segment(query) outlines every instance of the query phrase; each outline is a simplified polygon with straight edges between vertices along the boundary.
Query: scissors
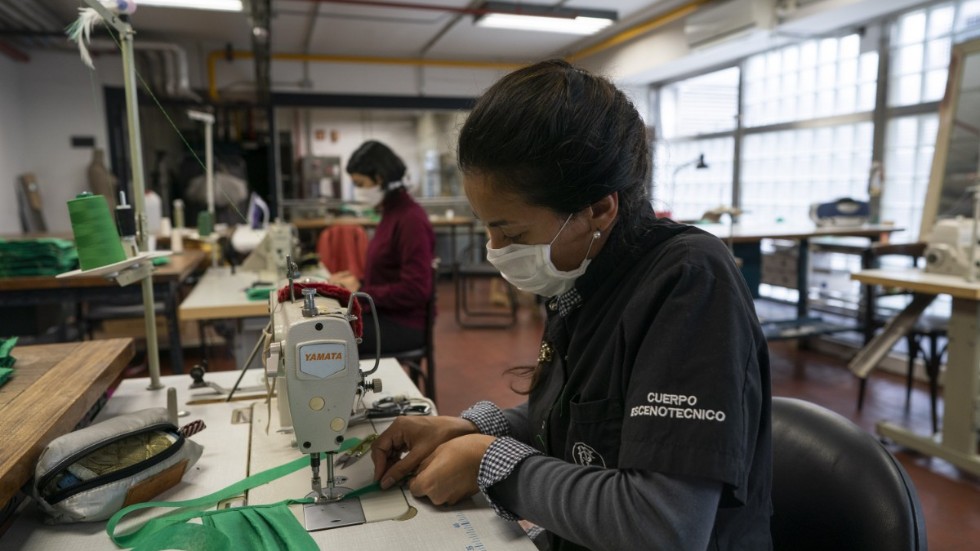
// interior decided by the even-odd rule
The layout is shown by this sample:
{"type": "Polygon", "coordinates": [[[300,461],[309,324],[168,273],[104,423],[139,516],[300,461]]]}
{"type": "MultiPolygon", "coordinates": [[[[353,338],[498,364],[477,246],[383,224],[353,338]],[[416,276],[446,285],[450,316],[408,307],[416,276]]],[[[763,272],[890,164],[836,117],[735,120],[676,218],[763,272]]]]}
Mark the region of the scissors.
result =
{"type": "Polygon", "coordinates": [[[337,457],[335,464],[340,465],[341,469],[345,469],[355,463],[369,451],[372,443],[378,438],[378,434],[372,434],[368,436],[360,443],[346,452],[337,457]]]}

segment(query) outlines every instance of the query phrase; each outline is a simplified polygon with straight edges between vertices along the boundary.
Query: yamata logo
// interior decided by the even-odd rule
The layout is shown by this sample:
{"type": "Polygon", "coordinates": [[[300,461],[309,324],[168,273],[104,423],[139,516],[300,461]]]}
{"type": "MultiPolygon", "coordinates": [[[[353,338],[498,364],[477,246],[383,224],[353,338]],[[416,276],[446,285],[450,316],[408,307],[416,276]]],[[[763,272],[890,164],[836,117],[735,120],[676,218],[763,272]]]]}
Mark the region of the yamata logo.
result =
{"type": "Polygon", "coordinates": [[[305,361],[310,362],[315,361],[344,360],[342,352],[311,352],[309,353],[305,353],[305,361]]]}

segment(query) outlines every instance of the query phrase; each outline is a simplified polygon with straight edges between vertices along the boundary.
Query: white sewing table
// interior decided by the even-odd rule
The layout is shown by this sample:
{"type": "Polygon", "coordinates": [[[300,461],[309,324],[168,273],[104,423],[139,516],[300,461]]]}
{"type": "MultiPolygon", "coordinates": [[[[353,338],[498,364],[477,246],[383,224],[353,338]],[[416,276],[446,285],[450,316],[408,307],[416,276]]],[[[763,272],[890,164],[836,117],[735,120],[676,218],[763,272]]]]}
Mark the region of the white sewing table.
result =
{"type": "MultiPolygon", "coordinates": [[[[941,433],[931,436],[918,435],[892,423],[882,422],[877,425],[877,432],[902,446],[943,459],[973,474],[980,475],[980,458],[977,448],[980,425],[980,333],[980,283],[967,282],[962,277],[928,273],[917,269],[895,270],[863,270],[851,275],[853,279],[865,284],[898,287],[928,295],[949,294],[953,299],[948,334],[948,359],[943,388],[944,410],[941,433]]],[[[875,344],[873,339],[862,351],[875,344]]]]}
{"type": "MultiPolygon", "coordinates": [[[[496,516],[479,495],[453,506],[436,507],[426,499],[416,499],[406,490],[395,489],[363,497],[382,496],[403,500],[417,511],[414,517],[404,520],[383,520],[310,533],[321,549],[370,551],[413,550],[462,550],[509,549],[534,551],[534,546],[517,523],[505,521],[496,516]]],[[[298,450],[283,445],[269,453],[258,451],[252,443],[258,433],[265,433],[266,406],[262,400],[192,404],[197,400],[213,398],[210,389],[189,390],[190,376],[162,376],[163,385],[177,388],[179,408],[190,413],[179,421],[180,425],[201,418],[208,427],[191,438],[205,446],[202,457],[179,484],[153,499],[171,501],[192,499],[216,491],[264,469],[300,457],[298,450]]],[[[105,522],[81,523],[52,526],[43,524],[41,514],[31,501],[19,514],[0,541],[0,548],[27,551],[102,551],[116,548],[105,533],[105,522]]],[[[149,407],[166,407],[166,391],[147,391],[147,379],[127,379],[121,384],[99,416],[99,420],[149,407]]],[[[249,497],[253,504],[275,501],[288,497],[301,497],[309,490],[310,470],[305,468],[290,476],[251,491],[249,497]],[[276,487],[292,495],[279,495],[273,500],[265,501],[255,495],[276,494],[276,487]]],[[[386,389],[381,395],[403,394],[420,397],[419,392],[395,360],[387,359],[371,378],[381,378],[386,389]]],[[[210,372],[205,377],[229,389],[239,375],[239,371],[210,372]]],[[[366,456],[352,467],[350,477],[366,476],[370,482],[371,460],[366,456]]],[[[242,384],[251,386],[261,381],[263,370],[251,369],[242,384]]],[[[374,420],[374,432],[381,432],[391,420],[374,420]]],[[[271,429],[273,441],[289,437],[275,433],[277,426],[274,416],[271,429]]],[[[371,432],[368,425],[355,425],[350,431],[371,432]]],[[[133,514],[135,522],[145,521],[149,514],[133,514]]],[[[369,404],[379,397],[369,392],[364,401],[369,404]]],[[[293,506],[298,518],[302,519],[301,506],[293,506]]],[[[369,369],[374,362],[364,361],[361,369],[369,369]]],[[[127,521],[120,525],[123,529],[132,525],[127,521]]],[[[359,481],[348,486],[360,487],[359,481]]]]}
{"type": "MultiPolygon", "coordinates": [[[[250,300],[245,293],[254,283],[260,281],[273,284],[277,283],[275,274],[254,272],[237,268],[234,272],[228,267],[210,267],[201,277],[194,288],[177,309],[180,321],[195,321],[205,323],[220,320],[233,320],[236,325],[236,333],[233,348],[237,366],[241,367],[268,321],[268,300],[250,300]]],[[[257,363],[249,367],[256,367],[257,363]]]]}

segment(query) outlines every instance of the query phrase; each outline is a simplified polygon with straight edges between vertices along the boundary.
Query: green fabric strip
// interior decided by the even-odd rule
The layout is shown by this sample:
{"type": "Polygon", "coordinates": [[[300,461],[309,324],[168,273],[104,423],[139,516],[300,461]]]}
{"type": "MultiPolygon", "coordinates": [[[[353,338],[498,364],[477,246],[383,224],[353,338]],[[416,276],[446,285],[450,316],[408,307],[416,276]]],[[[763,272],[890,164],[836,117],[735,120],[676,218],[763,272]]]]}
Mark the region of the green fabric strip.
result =
{"type": "MultiPolygon", "coordinates": [[[[205,496],[189,500],[168,502],[148,502],[131,505],[120,510],[109,519],[106,528],[106,532],[115,544],[122,548],[134,547],[143,551],[143,543],[152,544],[157,539],[149,537],[162,530],[166,532],[160,536],[166,538],[169,549],[183,549],[179,547],[173,547],[173,541],[168,527],[185,523],[190,519],[198,517],[204,518],[225,512],[246,509],[266,508],[280,506],[284,508],[290,503],[312,503],[312,498],[291,500],[269,505],[261,505],[201,512],[201,509],[208,508],[222,500],[241,495],[246,491],[290,474],[310,464],[310,459],[306,454],[294,461],[257,473],[227,487],[205,496]],[[154,507],[184,509],[148,521],[134,531],[126,534],[116,535],[116,527],[123,517],[131,512],[154,507]]],[[[337,452],[342,452],[359,444],[361,439],[351,438],[343,443],[337,452]]],[[[309,536],[293,517],[293,520],[303,534],[309,536]]],[[[212,551],[212,548],[187,547],[186,549],[205,549],[212,551]]],[[[180,533],[185,535],[191,533],[181,528],[180,533]]],[[[240,548],[236,540],[236,549],[240,548]]],[[[286,512],[292,517],[287,508],[286,512]]]]}

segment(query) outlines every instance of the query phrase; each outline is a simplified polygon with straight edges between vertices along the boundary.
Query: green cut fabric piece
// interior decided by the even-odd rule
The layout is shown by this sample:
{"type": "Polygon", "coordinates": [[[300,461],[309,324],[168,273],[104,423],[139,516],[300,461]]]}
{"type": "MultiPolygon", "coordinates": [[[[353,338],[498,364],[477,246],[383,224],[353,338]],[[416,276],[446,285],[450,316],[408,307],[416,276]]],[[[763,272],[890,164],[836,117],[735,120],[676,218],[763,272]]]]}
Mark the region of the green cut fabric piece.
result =
{"type": "MultiPolygon", "coordinates": [[[[120,510],[109,519],[105,530],[112,541],[120,548],[133,548],[138,551],[155,551],[165,549],[177,549],[189,551],[234,551],[296,550],[317,550],[316,544],[288,508],[292,504],[313,503],[313,498],[292,499],[277,503],[215,510],[204,510],[225,499],[241,495],[246,491],[290,474],[310,464],[309,456],[304,455],[293,461],[258,473],[211,494],[190,500],[167,502],[148,502],[131,505],[120,510]],[[178,509],[172,513],[151,519],[127,534],[116,534],[116,527],[123,517],[134,511],[155,507],[178,509]],[[202,524],[188,524],[187,521],[200,517],[202,524]],[[226,534],[231,534],[235,540],[230,542],[226,534]]],[[[343,452],[360,444],[360,438],[350,438],[343,443],[338,451],[343,452]]],[[[378,483],[372,483],[348,495],[360,495],[380,488],[378,483]]]]}
{"type": "Polygon", "coordinates": [[[166,550],[213,551],[318,551],[317,544],[288,508],[290,504],[312,502],[312,499],[285,500],[274,504],[251,506],[196,512],[183,522],[149,534],[140,540],[134,551],[162,551],[166,550]],[[203,524],[192,524],[185,521],[197,517],[201,518],[203,524]]]}
{"type": "Polygon", "coordinates": [[[0,358],[6,358],[10,356],[12,350],[16,344],[18,337],[12,337],[5,339],[0,339],[0,358]]]}
{"type": "Polygon", "coordinates": [[[55,275],[76,268],[78,264],[77,251],[72,241],[55,238],[37,238],[35,239],[0,240],[0,277],[55,275]]]}
{"type": "Polygon", "coordinates": [[[273,291],[274,287],[254,287],[246,290],[246,295],[249,300],[268,300],[269,295],[273,291]]]}

